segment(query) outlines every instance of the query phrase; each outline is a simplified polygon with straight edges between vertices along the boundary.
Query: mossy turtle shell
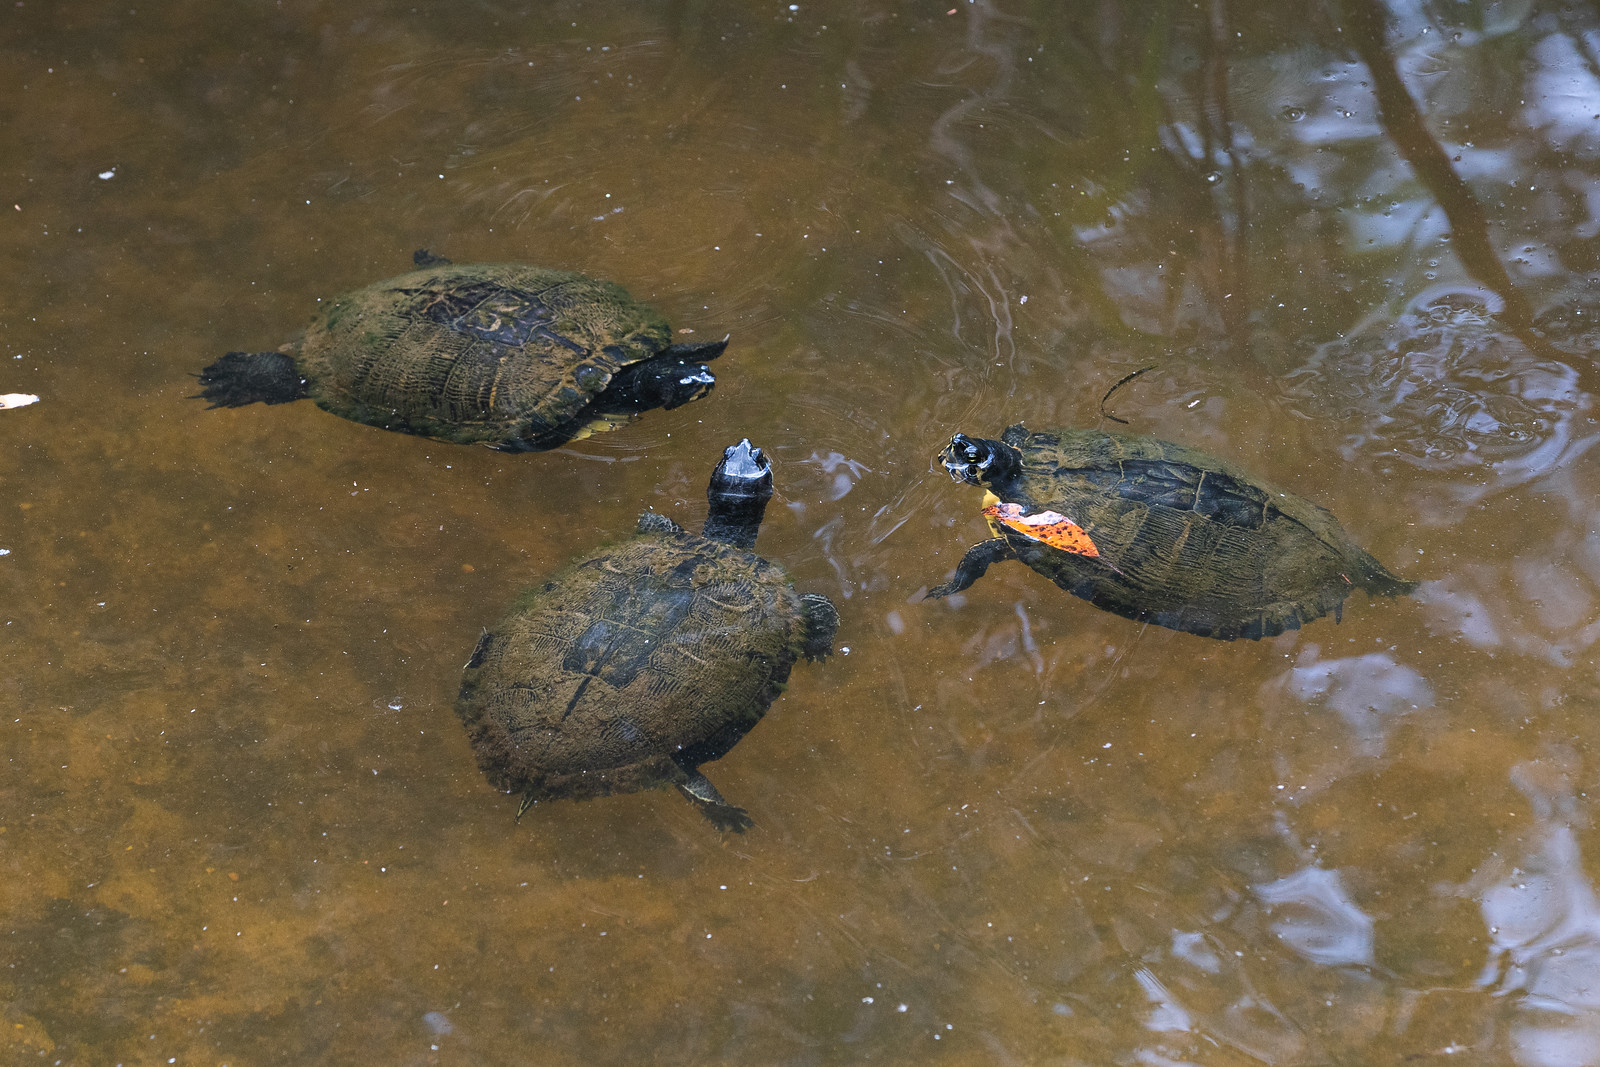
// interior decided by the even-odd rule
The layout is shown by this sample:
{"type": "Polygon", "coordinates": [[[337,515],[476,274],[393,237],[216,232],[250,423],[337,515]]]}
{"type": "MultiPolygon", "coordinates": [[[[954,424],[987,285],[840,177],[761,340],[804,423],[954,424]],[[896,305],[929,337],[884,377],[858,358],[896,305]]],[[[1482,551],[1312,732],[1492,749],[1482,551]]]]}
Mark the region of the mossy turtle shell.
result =
{"type": "MultiPolygon", "coordinates": [[[[780,568],[745,549],[682,530],[660,515],[645,516],[639,537],[580,561],[523,596],[499,624],[483,635],[467,666],[456,708],[473,744],[479,765],[493,786],[522,793],[526,800],[594,797],[689,781],[699,763],[719,759],[759,720],[782,689],[798,656],[826,654],[836,618],[825,598],[798,595],[780,568]]],[[[740,808],[713,808],[740,820],[728,828],[748,826],[740,808]]]]}
{"type": "Polygon", "coordinates": [[[1018,503],[1028,512],[1056,511],[1080,525],[1099,551],[1099,558],[1061,551],[1003,525],[996,531],[1018,558],[1068,592],[1122,616],[1217,639],[1270,637],[1340,609],[1353,588],[1390,596],[1408,593],[1415,585],[1397,577],[1351,540],[1332,513],[1298,496],[1263,483],[1229,463],[1197,449],[1149,437],[1080,430],[1030,432],[1018,424],[1007,429],[1000,440],[1018,451],[1020,466],[987,486],[1001,501],[1018,503]]]}
{"type": "Polygon", "coordinates": [[[294,357],[311,397],[322,409],[358,422],[459,443],[485,442],[515,448],[536,448],[574,437],[585,408],[622,368],[658,355],[670,344],[670,326],[655,310],[632,299],[621,286],[574,273],[516,264],[451,264],[443,262],[338,296],[312,323],[294,357]]]}

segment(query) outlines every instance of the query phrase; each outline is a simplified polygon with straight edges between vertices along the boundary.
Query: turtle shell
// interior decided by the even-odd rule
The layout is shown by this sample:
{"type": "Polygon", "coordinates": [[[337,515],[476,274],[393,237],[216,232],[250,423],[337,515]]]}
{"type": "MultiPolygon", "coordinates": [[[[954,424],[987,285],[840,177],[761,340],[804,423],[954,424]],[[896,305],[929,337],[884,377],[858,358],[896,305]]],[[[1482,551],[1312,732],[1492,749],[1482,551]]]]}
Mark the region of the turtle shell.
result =
{"type": "Polygon", "coordinates": [[[684,531],[657,515],[640,522],[650,532],[576,563],[546,583],[526,591],[501,622],[483,635],[467,666],[456,707],[486,778],[499,789],[521,792],[527,800],[594,797],[686,782],[688,770],[722,756],[760,720],[787,680],[795,660],[805,649],[804,605],[781,568],[746,550],[684,531]]]}
{"type": "Polygon", "coordinates": [[[459,443],[485,442],[519,450],[547,447],[575,436],[588,420],[583,411],[621,368],[659,354],[670,342],[670,327],[656,311],[632,299],[621,286],[572,273],[516,264],[439,264],[340,295],[312,322],[294,358],[310,395],[321,408],[357,422],[459,443]]]}
{"type": "Polygon", "coordinates": [[[1006,524],[997,529],[1021,560],[1069,592],[1118,615],[1204,636],[1222,639],[1270,637],[1340,609],[1354,587],[1392,597],[1414,589],[1353,542],[1330,512],[1300,497],[1258,481],[1227,462],[1199,450],[1149,437],[1079,429],[1030,433],[1020,425],[1009,428],[1001,439],[1021,452],[1021,468],[989,488],[1003,501],[1020,504],[1027,513],[1053,511],[1071,518],[1092,541],[1099,557],[1059,550],[1006,524]]]}

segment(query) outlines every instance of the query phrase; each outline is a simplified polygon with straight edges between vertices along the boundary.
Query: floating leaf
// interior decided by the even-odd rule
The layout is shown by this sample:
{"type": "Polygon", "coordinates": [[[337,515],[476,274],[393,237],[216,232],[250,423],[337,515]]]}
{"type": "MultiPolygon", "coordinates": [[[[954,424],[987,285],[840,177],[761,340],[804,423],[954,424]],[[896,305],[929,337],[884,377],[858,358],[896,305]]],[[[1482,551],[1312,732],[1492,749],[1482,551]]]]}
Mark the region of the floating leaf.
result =
{"type": "Polygon", "coordinates": [[[1049,510],[1026,516],[1022,506],[1015,503],[996,503],[983,508],[984,515],[1032,539],[1064,551],[1089,557],[1098,557],[1100,553],[1088,534],[1068,516],[1049,510]]]}

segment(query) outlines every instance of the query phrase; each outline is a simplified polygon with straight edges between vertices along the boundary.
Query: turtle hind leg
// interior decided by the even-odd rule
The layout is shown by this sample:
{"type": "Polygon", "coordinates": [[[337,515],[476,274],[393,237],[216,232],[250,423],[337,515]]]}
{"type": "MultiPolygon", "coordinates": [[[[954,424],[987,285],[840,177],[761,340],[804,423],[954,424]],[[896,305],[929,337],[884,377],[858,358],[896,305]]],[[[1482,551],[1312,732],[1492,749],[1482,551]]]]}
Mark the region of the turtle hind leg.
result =
{"type": "Polygon", "coordinates": [[[210,408],[241,406],[257,402],[272,404],[288,403],[308,396],[305,379],[301,376],[291,355],[275,351],[254,353],[230,352],[202,370],[198,376],[202,389],[194,398],[208,399],[210,408]]]}
{"type": "Polygon", "coordinates": [[[685,768],[687,778],[675,785],[685,798],[695,805],[704,817],[720,830],[742,833],[753,825],[753,821],[745,810],[728,803],[709,780],[697,770],[685,768]]]}
{"type": "Polygon", "coordinates": [[[969,548],[958,565],[955,574],[950,581],[928,590],[924,599],[938,599],[963,591],[984,575],[988,567],[994,563],[1016,558],[1016,554],[1004,538],[996,537],[978,543],[969,548]]]}

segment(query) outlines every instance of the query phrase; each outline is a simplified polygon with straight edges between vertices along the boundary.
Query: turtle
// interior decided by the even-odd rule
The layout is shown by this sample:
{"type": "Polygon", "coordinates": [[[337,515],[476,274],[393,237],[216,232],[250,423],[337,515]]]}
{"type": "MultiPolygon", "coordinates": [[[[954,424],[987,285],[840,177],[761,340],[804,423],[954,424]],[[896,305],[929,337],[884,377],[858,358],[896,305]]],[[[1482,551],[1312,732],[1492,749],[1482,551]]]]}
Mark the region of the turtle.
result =
{"type": "Polygon", "coordinates": [[[455,443],[482,443],[504,451],[539,451],[619,425],[643,409],[673,408],[706,395],[716,381],[704,363],[722,354],[728,339],[673,345],[668,322],[617,285],[572,272],[512,263],[455,264],[422,248],[412,256],[416,270],[336,297],[296,340],[273,352],[229,352],[200,372],[201,393],[211,408],[283,403],[309,397],[322,409],[360,423],[455,443]]]}
{"type": "Polygon", "coordinates": [[[821,660],[830,654],[839,616],[831,600],[819,594],[797,592],[781,568],[752,552],[772,486],[771,461],[745,438],[725,451],[708,485],[709,513],[698,536],[653,510],[641,515],[635,537],[588,556],[522,594],[499,623],[483,633],[465,667],[456,707],[483,773],[494,787],[523,796],[517,818],[538,800],[595,797],[673,785],[719,829],[742,832],[752,824],[746,811],[727,802],[698,767],[722,757],[758,722],[784,687],[796,659],[821,660]]]}
{"type": "Polygon", "coordinates": [[[956,434],[938,457],[955,480],[983,486],[993,537],[968,548],[950,581],[929,590],[928,598],[942,598],[970,587],[996,561],[1019,559],[1065,590],[1123,617],[1220,640],[1275,636],[1332,612],[1341,618],[1343,602],[1354,587],[1391,598],[1411,592],[1417,583],[1399,578],[1351,540],[1332,513],[1300,497],[1263,483],[1231,464],[1198,449],[1146,436],[1071,429],[1030,432],[1021,423],[1005,429],[999,441],[956,434]]]}

